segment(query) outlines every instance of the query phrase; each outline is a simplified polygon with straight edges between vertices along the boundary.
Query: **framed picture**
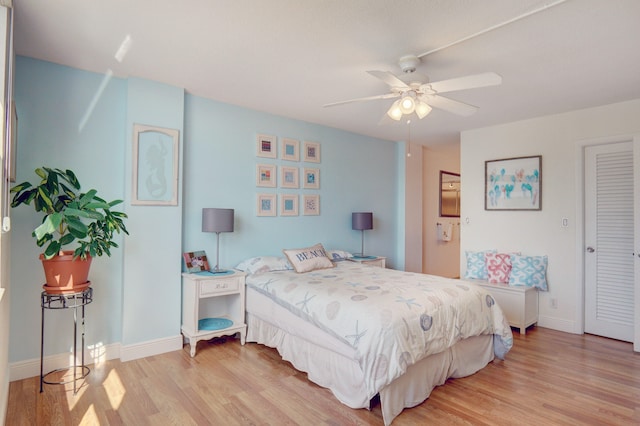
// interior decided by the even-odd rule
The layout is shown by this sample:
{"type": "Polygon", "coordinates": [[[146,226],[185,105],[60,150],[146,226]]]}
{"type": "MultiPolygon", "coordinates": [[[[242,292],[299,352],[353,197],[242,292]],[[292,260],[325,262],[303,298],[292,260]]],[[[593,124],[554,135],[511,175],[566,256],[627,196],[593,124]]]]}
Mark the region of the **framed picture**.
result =
{"type": "Polygon", "coordinates": [[[280,187],[285,188],[299,188],[299,171],[297,167],[293,167],[281,166],[280,177],[280,187]]]}
{"type": "Polygon", "coordinates": [[[205,251],[197,251],[193,252],[189,252],[183,253],[183,257],[185,262],[187,272],[194,273],[196,272],[207,271],[210,269],[207,257],[205,251]]]}
{"type": "Polygon", "coordinates": [[[534,156],[485,161],[485,210],[541,210],[541,191],[542,187],[541,162],[541,155],[534,156]]]}
{"type": "Polygon", "coordinates": [[[304,141],[304,161],[307,162],[320,163],[320,143],[315,142],[304,141]]]}
{"type": "Polygon", "coordinates": [[[299,141],[293,139],[283,138],[281,145],[281,159],[289,161],[299,161],[300,156],[299,149],[299,141]]]}
{"type": "Polygon", "coordinates": [[[257,134],[256,145],[257,150],[256,154],[258,157],[273,158],[273,159],[277,158],[277,152],[276,137],[271,135],[257,134]]]}
{"type": "Polygon", "coordinates": [[[297,194],[280,194],[280,216],[298,216],[298,198],[299,198],[297,194]]]}
{"type": "Polygon", "coordinates": [[[308,189],[319,189],[320,185],[320,178],[319,173],[320,173],[319,169],[315,168],[304,168],[303,177],[303,188],[308,189]]]}
{"type": "Polygon", "coordinates": [[[133,135],[133,172],[132,205],[178,205],[178,199],[179,131],[175,129],[169,129],[138,124],[134,124],[133,135]]]}
{"type": "Polygon", "coordinates": [[[257,216],[276,216],[276,194],[257,194],[257,216]]]}
{"type": "Polygon", "coordinates": [[[320,215],[320,199],[319,195],[303,195],[303,215],[320,215]]]}
{"type": "Polygon", "coordinates": [[[256,185],[259,187],[276,187],[276,165],[260,164],[256,164],[256,185]]]}

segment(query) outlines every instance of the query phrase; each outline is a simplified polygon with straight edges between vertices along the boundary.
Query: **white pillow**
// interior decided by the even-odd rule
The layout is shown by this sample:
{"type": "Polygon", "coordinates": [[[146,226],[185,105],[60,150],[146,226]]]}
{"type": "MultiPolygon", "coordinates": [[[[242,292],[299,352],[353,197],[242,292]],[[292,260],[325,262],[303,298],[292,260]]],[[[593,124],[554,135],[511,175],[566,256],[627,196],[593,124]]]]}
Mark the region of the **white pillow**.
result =
{"type": "Polygon", "coordinates": [[[237,269],[246,272],[249,274],[255,274],[273,271],[289,270],[293,269],[285,257],[264,256],[259,257],[254,257],[243,261],[235,267],[237,269]]]}
{"type": "Polygon", "coordinates": [[[286,249],[282,251],[286,256],[296,272],[301,273],[321,269],[332,268],[335,266],[328,257],[324,247],[320,243],[310,247],[298,249],[286,249]]]}
{"type": "Polygon", "coordinates": [[[348,259],[353,257],[353,255],[349,252],[341,250],[328,250],[327,253],[327,257],[328,257],[333,261],[340,261],[348,259]]]}

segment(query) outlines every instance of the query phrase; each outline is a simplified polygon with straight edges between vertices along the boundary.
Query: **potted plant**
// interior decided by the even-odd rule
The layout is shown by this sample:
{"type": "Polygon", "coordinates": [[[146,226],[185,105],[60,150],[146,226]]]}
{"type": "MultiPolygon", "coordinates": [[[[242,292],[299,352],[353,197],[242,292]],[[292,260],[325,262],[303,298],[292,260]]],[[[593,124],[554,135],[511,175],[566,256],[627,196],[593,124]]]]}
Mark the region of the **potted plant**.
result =
{"type": "Polygon", "coordinates": [[[111,256],[111,247],[119,247],[114,240],[114,234],[122,232],[129,235],[123,220],[128,217],[125,213],[111,210],[113,206],[122,203],[122,199],[108,202],[97,196],[97,191],[92,189],[85,193],[81,191],[81,186],[73,171],[46,167],[39,167],[34,172],[42,179],[37,186],[27,182],[16,185],[10,190],[14,195],[11,204],[12,208],[22,204],[33,206],[36,212],[40,212],[44,215],[41,223],[32,233],[39,247],[47,246],[40,256],[45,270],[46,282],[45,291],[52,293],[69,293],[82,291],[89,286],[88,275],[91,258],[105,254],[111,256]],[[76,246],[74,250],[62,250],[72,243],[76,246]],[[53,271],[48,270],[53,267],[53,271]]]}

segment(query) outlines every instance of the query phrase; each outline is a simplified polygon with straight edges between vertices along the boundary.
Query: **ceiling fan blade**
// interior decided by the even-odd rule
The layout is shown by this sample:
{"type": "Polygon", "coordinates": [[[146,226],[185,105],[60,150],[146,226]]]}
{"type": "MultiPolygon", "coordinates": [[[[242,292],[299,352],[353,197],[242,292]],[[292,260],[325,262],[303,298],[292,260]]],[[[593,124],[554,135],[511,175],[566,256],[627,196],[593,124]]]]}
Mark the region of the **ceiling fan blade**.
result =
{"type": "Polygon", "coordinates": [[[425,87],[425,89],[430,89],[438,93],[442,93],[477,88],[498,85],[502,84],[502,77],[496,73],[490,72],[477,74],[462,77],[444,80],[426,84],[420,87],[425,87]]]}
{"type": "Polygon", "coordinates": [[[474,114],[479,108],[475,106],[441,96],[435,95],[427,95],[420,98],[429,105],[458,115],[465,116],[470,116],[474,114]]]}
{"type": "Polygon", "coordinates": [[[366,72],[370,73],[369,74],[381,80],[385,83],[392,88],[398,88],[404,90],[410,90],[410,87],[396,76],[390,72],[386,71],[381,71],[371,70],[366,72]]]}
{"type": "Polygon", "coordinates": [[[374,96],[359,98],[348,100],[331,103],[323,105],[323,107],[328,107],[346,104],[348,103],[366,101],[381,99],[386,99],[398,97],[401,95],[397,93],[390,93],[388,94],[378,95],[374,96]]]}

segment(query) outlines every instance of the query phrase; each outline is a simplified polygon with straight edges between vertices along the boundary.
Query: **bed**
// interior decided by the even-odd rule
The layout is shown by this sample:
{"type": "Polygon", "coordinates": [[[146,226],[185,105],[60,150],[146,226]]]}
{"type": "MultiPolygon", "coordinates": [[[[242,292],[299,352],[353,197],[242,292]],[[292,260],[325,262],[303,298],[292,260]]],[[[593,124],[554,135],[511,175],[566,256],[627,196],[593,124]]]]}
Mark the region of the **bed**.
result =
{"type": "Polygon", "coordinates": [[[385,425],[389,425],[404,408],[416,406],[426,400],[434,387],[443,384],[447,379],[468,376],[483,368],[496,357],[503,358],[513,344],[511,330],[500,309],[487,291],[471,282],[380,268],[349,261],[328,262],[332,266],[325,269],[312,268],[302,273],[292,270],[286,259],[253,258],[240,265],[248,274],[246,280],[247,341],[259,343],[277,349],[281,356],[299,370],[307,373],[309,380],[329,389],[340,402],[352,408],[370,408],[370,401],[378,394],[385,425]]]}

